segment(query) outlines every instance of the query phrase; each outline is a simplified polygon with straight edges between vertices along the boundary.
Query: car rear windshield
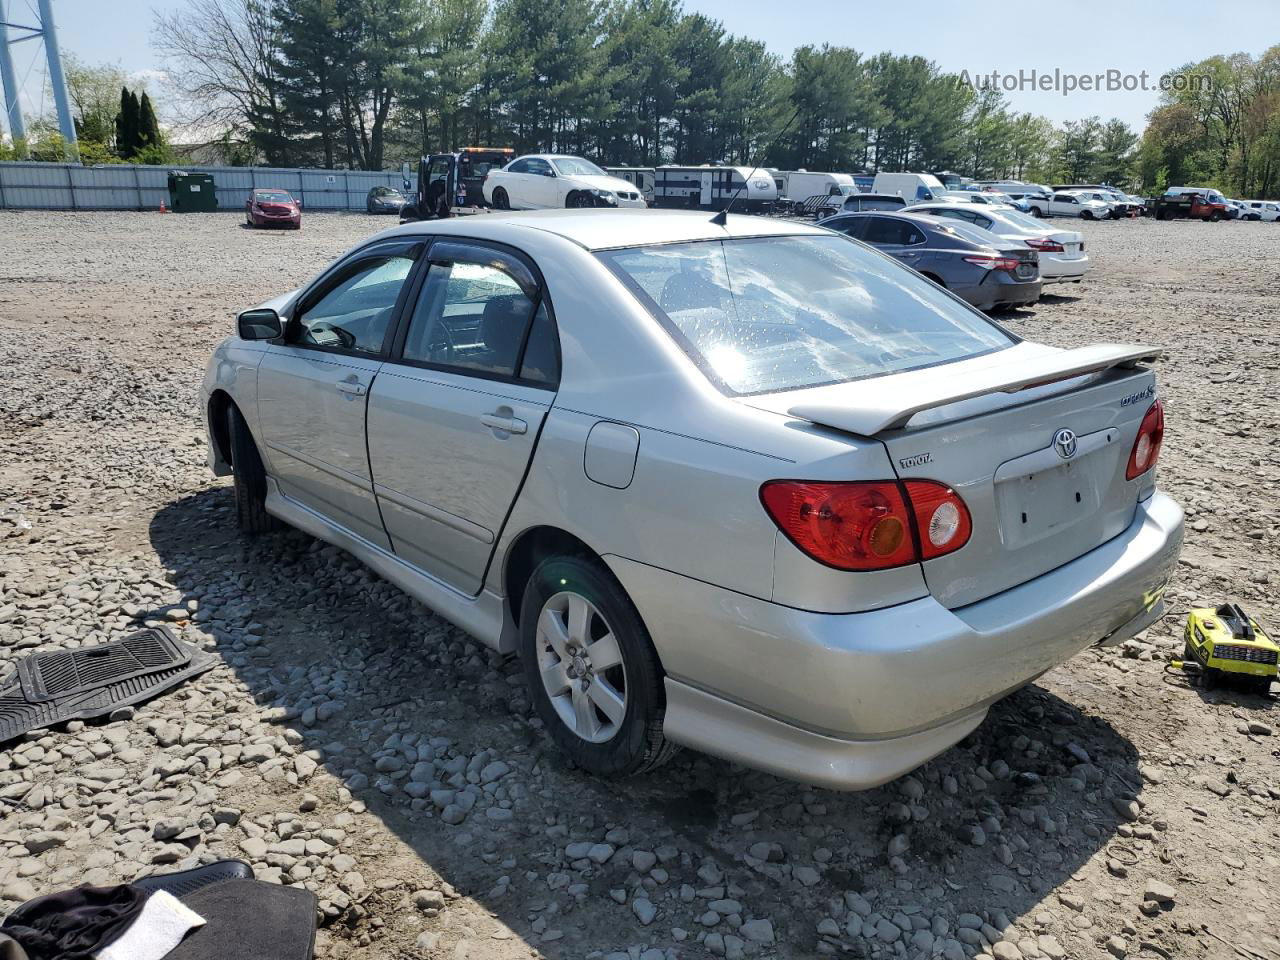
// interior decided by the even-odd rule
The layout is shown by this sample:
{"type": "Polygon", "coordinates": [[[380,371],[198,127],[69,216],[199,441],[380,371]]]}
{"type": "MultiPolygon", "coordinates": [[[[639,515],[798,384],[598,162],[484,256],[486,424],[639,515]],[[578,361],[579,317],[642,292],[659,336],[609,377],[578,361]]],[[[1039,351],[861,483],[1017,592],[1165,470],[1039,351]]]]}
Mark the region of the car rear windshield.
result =
{"type": "Polygon", "coordinates": [[[787,236],[697,242],[602,251],[599,256],[719,388],[736,395],[785,391],[900,372],[983,354],[1010,346],[1016,339],[924,278],[844,236],[787,236]]]}

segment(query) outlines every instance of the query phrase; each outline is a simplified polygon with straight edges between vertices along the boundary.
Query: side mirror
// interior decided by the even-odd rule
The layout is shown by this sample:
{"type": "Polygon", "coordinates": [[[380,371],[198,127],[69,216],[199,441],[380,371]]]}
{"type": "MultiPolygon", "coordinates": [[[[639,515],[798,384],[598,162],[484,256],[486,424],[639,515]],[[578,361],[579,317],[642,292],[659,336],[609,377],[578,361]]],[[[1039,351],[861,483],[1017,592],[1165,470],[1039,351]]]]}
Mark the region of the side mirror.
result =
{"type": "Polygon", "coordinates": [[[238,335],[245,340],[268,340],[280,338],[283,333],[283,323],[276,310],[269,308],[262,308],[242,312],[237,319],[238,335]]]}

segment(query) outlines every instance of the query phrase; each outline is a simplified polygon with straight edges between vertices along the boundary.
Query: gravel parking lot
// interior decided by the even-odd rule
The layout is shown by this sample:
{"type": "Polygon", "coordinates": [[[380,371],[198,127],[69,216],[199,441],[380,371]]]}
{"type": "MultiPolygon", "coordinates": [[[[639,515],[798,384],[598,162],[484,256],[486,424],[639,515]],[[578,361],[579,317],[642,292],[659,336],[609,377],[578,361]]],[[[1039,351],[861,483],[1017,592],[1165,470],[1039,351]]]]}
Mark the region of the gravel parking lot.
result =
{"type": "Polygon", "coordinates": [[[335,549],[294,532],[246,543],[236,534],[229,484],[208,474],[196,390],[211,347],[231,330],[235,311],[303,282],[351,244],[390,223],[365,216],[308,214],[301,233],[254,233],[230,215],[0,213],[0,290],[0,674],[31,651],[112,640],[142,621],[161,621],[222,658],[220,666],[114,722],[38,732],[0,752],[0,912],[31,896],[85,881],[107,883],[226,856],[251,860],[261,878],[308,886],[322,902],[320,957],[504,960],[508,958],[897,957],[1279,959],[1280,780],[1273,699],[1194,688],[1167,673],[1189,606],[1234,599],[1280,631],[1280,505],[1280,330],[1275,325],[1277,223],[1082,222],[1095,268],[1085,283],[1001,319],[1018,334],[1066,346],[1101,340],[1153,342],[1169,349],[1158,368],[1169,421],[1161,483],[1188,508],[1188,538],[1163,624],[1117,649],[1088,651],[997,706],[975,735],[907,778],[863,794],[822,793],[687,752],[653,775],[629,782],[600,782],[571,769],[536,728],[517,665],[494,656],[335,549]]]}

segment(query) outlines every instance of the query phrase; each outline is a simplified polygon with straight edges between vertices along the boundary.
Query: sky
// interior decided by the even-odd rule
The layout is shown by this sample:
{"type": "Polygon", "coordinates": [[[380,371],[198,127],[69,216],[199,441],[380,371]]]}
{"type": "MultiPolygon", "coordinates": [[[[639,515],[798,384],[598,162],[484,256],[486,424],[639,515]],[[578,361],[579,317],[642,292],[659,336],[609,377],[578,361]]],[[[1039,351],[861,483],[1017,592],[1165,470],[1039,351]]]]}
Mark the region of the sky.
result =
{"type": "MultiPolygon", "coordinates": [[[[1113,0],[1078,0],[1062,5],[1015,5],[974,0],[966,4],[914,1],[906,6],[858,0],[685,0],[685,9],[719,19],[731,33],[764,40],[772,51],[786,58],[797,45],[826,43],[853,47],[861,52],[921,55],[952,72],[966,71],[972,79],[998,71],[1014,82],[1036,70],[1038,79],[1005,93],[1013,109],[1041,114],[1058,123],[1090,116],[1119,117],[1140,132],[1159,95],[1157,89],[1122,89],[1140,83],[1139,74],[1146,70],[1150,88],[1170,69],[1218,53],[1243,51],[1256,55],[1280,40],[1280,3],[1275,0],[1177,0],[1118,3],[1113,0]],[[1064,94],[1074,78],[1090,77],[1112,71],[1121,89],[1082,90],[1085,80],[1064,94]],[[1051,82],[1056,70],[1063,76],[1048,90],[1033,87],[1051,82]]],[[[91,63],[112,62],[133,74],[148,76],[164,67],[150,47],[153,11],[183,8],[186,0],[53,0],[62,48],[91,63]]],[[[14,47],[18,77],[30,76],[25,88],[29,111],[39,104],[42,70],[34,42],[14,47]]],[[[36,0],[0,0],[11,21],[24,22],[36,0]]]]}

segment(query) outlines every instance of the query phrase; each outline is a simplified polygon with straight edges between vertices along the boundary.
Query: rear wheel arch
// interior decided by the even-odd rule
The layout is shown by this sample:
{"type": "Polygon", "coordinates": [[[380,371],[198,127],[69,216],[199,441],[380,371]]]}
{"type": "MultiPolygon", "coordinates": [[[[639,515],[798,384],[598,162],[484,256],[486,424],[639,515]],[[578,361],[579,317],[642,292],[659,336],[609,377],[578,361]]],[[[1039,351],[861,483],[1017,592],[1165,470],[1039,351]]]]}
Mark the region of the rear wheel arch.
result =
{"type": "Polygon", "coordinates": [[[533,572],[544,559],[553,556],[578,556],[596,563],[606,570],[607,566],[596,552],[578,537],[557,527],[546,525],[531,528],[521,533],[506,550],[504,561],[503,586],[513,621],[518,627],[524,591],[533,572]]]}
{"type": "Polygon", "coordinates": [[[941,287],[945,289],[947,285],[938,274],[929,271],[921,271],[921,275],[941,287]]]}

